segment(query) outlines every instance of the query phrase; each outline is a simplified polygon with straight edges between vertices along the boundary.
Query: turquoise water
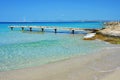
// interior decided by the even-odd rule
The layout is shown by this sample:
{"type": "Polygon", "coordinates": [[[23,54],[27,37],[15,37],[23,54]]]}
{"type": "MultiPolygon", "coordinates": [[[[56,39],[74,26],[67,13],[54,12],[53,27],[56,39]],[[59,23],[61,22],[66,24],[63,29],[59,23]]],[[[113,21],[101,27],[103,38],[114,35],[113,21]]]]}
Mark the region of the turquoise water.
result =
{"type": "Polygon", "coordinates": [[[8,21],[8,24],[13,25],[23,25],[27,26],[31,25],[32,27],[32,25],[37,26],[37,25],[44,26],[53,26],[64,27],[68,27],[81,28],[102,28],[103,27],[103,23],[101,22],[34,22],[28,23],[30,22],[26,23],[28,22],[24,23],[23,22],[19,23],[21,22],[17,23],[19,22],[14,23],[16,22],[10,23],[8,21]]]}
{"type": "Polygon", "coordinates": [[[53,62],[73,57],[80,55],[85,55],[90,54],[96,51],[98,51],[102,48],[103,48],[110,45],[98,40],[90,41],[84,41],[83,38],[85,32],[76,32],[76,34],[71,34],[71,32],[67,31],[59,31],[59,32],[55,34],[54,32],[50,31],[42,32],[38,30],[39,31],[33,31],[33,32],[17,30],[11,31],[10,30],[8,27],[8,26],[13,25],[35,25],[52,26],[67,27],[71,27],[90,28],[101,28],[103,27],[102,23],[95,22],[89,23],[67,23],[57,23],[53,22],[55,23],[0,23],[0,71],[5,71],[9,70],[18,69],[29,67],[37,66],[53,62]]]}

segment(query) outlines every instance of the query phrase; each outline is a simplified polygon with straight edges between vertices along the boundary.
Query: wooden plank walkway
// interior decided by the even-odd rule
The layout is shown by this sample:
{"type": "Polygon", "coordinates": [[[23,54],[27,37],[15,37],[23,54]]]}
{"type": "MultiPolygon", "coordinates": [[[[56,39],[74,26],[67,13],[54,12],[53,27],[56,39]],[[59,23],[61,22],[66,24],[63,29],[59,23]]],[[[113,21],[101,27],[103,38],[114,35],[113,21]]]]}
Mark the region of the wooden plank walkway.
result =
{"type": "Polygon", "coordinates": [[[73,28],[65,27],[61,27],[47,26],[10,26],[8,27],[12,30],[15,28],[21,28],[22,32],[25,28],[29,28],[30,31],[32,31],[32,29],[41,29],[42,33],[45,29],[52,29],[56,32],[54,33],[57,33],[57,30],[68,30],[72,31],[72,33],[73,35],[75,31],[89,31],[94,32],[100,30],[98,29],[91,29],[77,28],[73,28]]]}

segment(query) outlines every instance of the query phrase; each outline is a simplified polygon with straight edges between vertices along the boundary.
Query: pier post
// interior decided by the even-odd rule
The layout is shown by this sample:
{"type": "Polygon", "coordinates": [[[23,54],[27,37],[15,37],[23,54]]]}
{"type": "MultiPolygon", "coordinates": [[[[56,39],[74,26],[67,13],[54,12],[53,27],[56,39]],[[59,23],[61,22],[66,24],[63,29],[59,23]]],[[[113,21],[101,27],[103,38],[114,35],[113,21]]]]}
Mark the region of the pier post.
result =
{"type": "Polygon", "coordinates": [[[20,27],[22,28],[22,31],[24,31],[24,27],[20,27]]]}
{"type": "Polygon", "coordinates": [[[30,27],[30,31],[32,31],[32,27],[30,27]]]}
{"type": "Polygon", "coordinates": [[[12,31],[13,29],[13,27],[9,27],[11,28],[12,31]]]}
{"type": "Polygon", "coordinates": [[[74,30],[72,30],[72,34],[74,34],[74,30]]]}
{"type": "Polygon", "coordinates": [[[41,28],[42,32],[44,31],[44,28],[41,28]]]}
{"type": "Polygon", "coordinates": [[[57,29],[53,29],[55,30],[55,33],[57,33],[57,29]]]}

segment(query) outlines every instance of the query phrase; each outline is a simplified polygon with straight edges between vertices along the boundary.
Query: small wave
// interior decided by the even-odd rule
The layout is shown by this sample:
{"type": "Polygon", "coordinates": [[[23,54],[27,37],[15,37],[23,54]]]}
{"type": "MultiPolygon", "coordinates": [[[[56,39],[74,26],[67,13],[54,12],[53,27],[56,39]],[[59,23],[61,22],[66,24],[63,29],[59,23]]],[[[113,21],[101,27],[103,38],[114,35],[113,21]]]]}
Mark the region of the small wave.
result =
{"type": "Polygon", "coordinates": [[[99,68],[91,67],[89,68],[91,69],[101,73],[107,73],[112,72],[116,70],[119,70],[120,68],[120,67],[118,67],[108,70],[100,70],[99,68]]]}

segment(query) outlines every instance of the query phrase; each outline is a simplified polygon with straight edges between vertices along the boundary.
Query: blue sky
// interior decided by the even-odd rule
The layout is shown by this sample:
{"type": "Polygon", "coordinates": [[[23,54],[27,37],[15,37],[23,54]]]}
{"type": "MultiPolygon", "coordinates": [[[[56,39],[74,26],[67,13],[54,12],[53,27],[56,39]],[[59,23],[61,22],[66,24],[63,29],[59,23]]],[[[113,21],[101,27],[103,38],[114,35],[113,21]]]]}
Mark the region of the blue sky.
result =
{"type": "Polygon", "coordinates": [[[120,0],[0,0],[0,21],[66,21],[83,20],[120,20],[120,0]]]}

